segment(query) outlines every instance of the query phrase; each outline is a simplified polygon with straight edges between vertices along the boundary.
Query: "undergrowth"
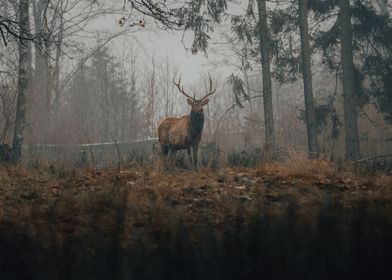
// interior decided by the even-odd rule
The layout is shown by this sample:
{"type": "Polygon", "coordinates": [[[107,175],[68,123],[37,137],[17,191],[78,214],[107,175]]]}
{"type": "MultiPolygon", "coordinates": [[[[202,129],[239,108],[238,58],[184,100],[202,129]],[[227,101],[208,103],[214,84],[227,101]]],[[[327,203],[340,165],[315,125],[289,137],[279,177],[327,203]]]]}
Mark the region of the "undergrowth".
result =
{"type": "Polygon", "coordinates": [[[310,279],[380,277],[389,271],[392,252],[392,176],[370,176],[340,171],[327,160],[312,160],[292,156],[287,162],[278,164],[265,164],[254,167],[222,168],[218,170],[203,168],[196,171],[177,169],[166,171],[154,167],[95,170],[64,170],[51,167],[28,169],[21,166],[0,168],[0,265],[1,279],[228,279],[293,278],[310,279]]]}

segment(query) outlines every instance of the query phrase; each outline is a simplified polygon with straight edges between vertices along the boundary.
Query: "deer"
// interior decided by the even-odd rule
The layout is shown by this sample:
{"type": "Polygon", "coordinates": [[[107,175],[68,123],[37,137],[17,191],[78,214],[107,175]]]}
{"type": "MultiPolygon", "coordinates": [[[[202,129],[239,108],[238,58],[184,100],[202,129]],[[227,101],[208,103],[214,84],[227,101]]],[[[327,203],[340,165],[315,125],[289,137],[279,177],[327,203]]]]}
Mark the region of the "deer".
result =
{"type": "Polygon", "coordinates": [[[179,150],[186,150],[193,170],[197,168],[197,154],[199,145],[202,135],[204,123],[204,116],[203,107],[208,104],[209,100],[208,97],[215,93],[216,89],[212,90],[212,80],[209,74],[209,92],[203,97],[199,99],[192,97],[186,93],[183,86],[181,86],[181,74],[178,81],[178,82],[173,81],[179,92],[187,98],[187,102],[191,107],[190,113],[181,117],[167,117],[160,122],[157,128],[159,141],[164,162],[166,166],[166,160],[169,154],[174,155],[179,150]],[[193,156],[193,160],[192,162],[191,149],[193,156]]]}

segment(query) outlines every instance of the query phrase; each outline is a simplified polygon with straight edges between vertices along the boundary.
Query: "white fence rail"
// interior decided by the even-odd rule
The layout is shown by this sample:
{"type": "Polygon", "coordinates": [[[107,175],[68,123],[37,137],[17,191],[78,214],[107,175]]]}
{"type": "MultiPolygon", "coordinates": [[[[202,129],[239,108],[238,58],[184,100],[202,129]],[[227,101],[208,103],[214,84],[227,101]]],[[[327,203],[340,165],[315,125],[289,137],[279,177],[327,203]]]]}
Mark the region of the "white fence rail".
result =
{"type": "Polygon", "coordinates": [[[105,166],[109,165],[116,164],[120,161],[135,162],[142,162],[149,159],[156,151],[158,142],[157,139],[150,139],[146,140],[140,140],[128,142],[114,143],[99,143],[91,144],[69,145],[50,145],[24,146],[23,155],[24,159],[29,162],[66,163],[83,166],[88,165],[101,165],[105,166]]]}

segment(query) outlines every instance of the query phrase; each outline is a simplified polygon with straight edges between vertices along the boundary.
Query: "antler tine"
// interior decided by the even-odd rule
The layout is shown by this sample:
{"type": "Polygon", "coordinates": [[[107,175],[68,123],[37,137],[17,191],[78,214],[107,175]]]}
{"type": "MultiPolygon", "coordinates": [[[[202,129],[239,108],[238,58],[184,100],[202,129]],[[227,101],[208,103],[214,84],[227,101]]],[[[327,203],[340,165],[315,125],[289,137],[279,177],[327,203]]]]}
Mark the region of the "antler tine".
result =
{"type": "Polygon", "coordinates": [[[176,83],[173,79],[173,82],[177,87],[180,92],[188,98],[193,99],[191,100],[196,100],[190,96],[189,95],[185,93],[183,86],[181,86],[181,75],[180,75],[178,83],[176,83]]]}
{"type": "Polygon", "coordinates": [[[208,73],[210,85],[209,93],[207,95],[200,99],[200,100],[204,100],[205,99],[209,96],[215,93],[216,89],[216,87],[212,92],[212,80],[210,74],[211,73],[208,73]]]}

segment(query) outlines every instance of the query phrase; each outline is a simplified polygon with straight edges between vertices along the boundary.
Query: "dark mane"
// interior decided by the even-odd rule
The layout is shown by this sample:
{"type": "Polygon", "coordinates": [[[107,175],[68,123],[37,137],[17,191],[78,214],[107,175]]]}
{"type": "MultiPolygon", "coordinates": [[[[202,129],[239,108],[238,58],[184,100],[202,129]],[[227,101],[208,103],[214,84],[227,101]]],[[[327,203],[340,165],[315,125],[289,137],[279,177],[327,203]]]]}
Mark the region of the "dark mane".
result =
{"type": "Polygon", "coordinates": [[[196,133],[200,132],[201,133],[203,129],[204,123],[204,114],[202,113],[198,113],[191,111],[190,115],[190,119],[192,127],[192,128],[195,132],[196,133]]]}

